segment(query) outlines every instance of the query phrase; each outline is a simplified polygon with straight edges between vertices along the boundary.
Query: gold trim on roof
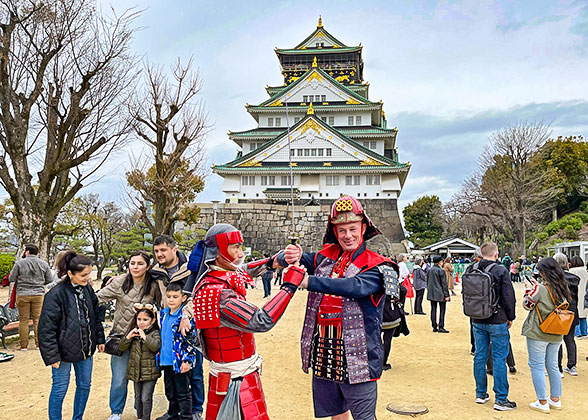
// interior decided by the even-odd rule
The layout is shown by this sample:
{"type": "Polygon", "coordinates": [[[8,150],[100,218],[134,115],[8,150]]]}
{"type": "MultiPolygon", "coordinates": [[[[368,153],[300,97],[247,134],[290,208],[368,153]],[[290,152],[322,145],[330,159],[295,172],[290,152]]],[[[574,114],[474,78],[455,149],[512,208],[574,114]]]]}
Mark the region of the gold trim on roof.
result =
{"type": "Polygon", "coordinates": [[[319,15],[319,18],[317,28],[322,28],[323,26],[322,19],[322,15],[319,15]]]}
{"type": "Polygon", "coordinates": [[[309,119],[301,128],[302,129],[301,134],[302,135],[311,128],[319,134],[322,132],[320,131],[322,127],[314,120],[313,119],[309,119]]]}
{"type": "Polygon", "coordinates": [[[313,107],[312,102],[311,102],[307,111],[307,115],[312,115],[314,114],[314,110],[313,107]]]}
{"type": "Polygon", "coordinates": [[[361,104],[360,102],[352,98],[349,98],[346,103],[347,104],[352,104],[356,105],[357,104],[361,104]]]}
{"type": "Polygon", "coordinates": [[[253,158],[254,159],[249,160],[237,166],[241,167],[261,167],[262,165],[262,163],[258,161],[253,158]]]}
{"type": "Polygon", "coordinates": [[[283,106],[283,102],[279,99],[274,102],[268,105],[271,107],[278,106],[283,106]]]}
{"type": "Polygon", "coordinates": [[[317,81],[322,82],[323,82],[323,78],[322,77],[319,73],[315,71],[308,77],[307,83],[310,83],[311,81],[316,79],[317,81]]]}
{"type": "Polygon", "coordinates": [[[313,60],[312,67],[315,68],[317,67],[317,60],[316,55],[313,60]]]}
{"type": "Polygon", "coordinates": [[[323,162],[323,166],[330,167],[332,166],[332,163],[330,162],[323,162]]]}
{"type": "Polygon", "coordinates": [[[366,157],[366,159],[361,161],[360,166],[383,166],[385,165],[373,159],[369,158],[366,157]]]}

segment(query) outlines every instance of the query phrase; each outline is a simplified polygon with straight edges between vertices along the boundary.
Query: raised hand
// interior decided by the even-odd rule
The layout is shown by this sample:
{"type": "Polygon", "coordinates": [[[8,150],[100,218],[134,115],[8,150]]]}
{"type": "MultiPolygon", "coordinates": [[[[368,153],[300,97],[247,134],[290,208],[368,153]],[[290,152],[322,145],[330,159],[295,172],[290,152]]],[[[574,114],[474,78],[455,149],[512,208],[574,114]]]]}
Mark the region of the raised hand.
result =
{"type": "Polygon", "coordinates": [[[302,249],[300,245],[298,244],[294,245],[290,244],[285,248],[284,253],[284,257],[286,261],[288,264],[292,264],[299,261],[302,255],[302,249]]]}

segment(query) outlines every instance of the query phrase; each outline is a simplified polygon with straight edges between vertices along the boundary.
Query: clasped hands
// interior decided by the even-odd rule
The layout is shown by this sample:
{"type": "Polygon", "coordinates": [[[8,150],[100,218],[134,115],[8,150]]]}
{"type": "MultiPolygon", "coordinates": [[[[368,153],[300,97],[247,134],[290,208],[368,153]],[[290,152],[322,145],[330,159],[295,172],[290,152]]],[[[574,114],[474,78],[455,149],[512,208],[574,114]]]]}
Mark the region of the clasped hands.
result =
{"type": "MultiPolygon", "coordinates": [[[[286,247],[284,251],[284,257],[285,261],[290,265],[284,269],[283,274],[283,278],[285,278],[287,274],[290,267],[295,266],[301,268],[306,272],[306,268],[300,264],[300,259],[302,256],[302,250],[301,246],[297,244],[293,245],[291,244],[286,247]]],[[[306,273],[299,287],[307,289],[308,287],[308,274],[306,273]]]]}

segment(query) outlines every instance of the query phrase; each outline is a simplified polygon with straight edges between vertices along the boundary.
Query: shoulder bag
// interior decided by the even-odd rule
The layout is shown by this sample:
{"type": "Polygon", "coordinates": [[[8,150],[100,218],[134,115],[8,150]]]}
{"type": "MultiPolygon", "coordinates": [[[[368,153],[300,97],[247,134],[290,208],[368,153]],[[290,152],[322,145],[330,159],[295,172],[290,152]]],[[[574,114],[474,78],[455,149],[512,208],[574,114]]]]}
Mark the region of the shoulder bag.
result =
{"type": "Polygon", "coordinates": [[[554,310],[543,320],[537,306],[535,308],[539,317],[540,327],[544,333],[558,335],[566,335],[568,334],[574,319],[574,313],[568,310],[569,303],[567,302],[557,305],[548,287],[546,288],[555,306],[554,310]]]}

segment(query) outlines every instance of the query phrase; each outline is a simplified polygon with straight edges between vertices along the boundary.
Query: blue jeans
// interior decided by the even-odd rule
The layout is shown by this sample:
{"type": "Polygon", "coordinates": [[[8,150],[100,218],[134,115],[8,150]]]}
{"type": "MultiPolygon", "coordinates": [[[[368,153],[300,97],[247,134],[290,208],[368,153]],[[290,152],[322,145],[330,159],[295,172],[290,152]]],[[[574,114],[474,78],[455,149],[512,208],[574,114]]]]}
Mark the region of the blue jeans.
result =
{"type": "Polygon", "coordinates": [[[120,356],[111,355],[111,371],[112,375],[110,391],[110,404],[111,414],[121,414],[123,413],[127,397],[128,380],[126,376],[127,374],[127,367],[130,353],[129,349],[120,356]]]}
{"type": "Polygon", "coordinates": [[[528,363],[530,367],[534,387],[538,399],[543,400],[547,400],[547,390],[544,370],[547,369],[550,386],[550,397],[561,397],[562,391],[562,385],[560,373],[558,366],[558,353],[561,345],[561,341],[557,342],[549,342],[536,340],[527,338],[527,346],[529,359],[528,363]]]}
{"type": "Polygon", "coordinates": [[[575,331],[575,335],[576,337],[581,336],[588,336],[587,319],[585,318],[579,318],[579,324],[576,326],[575,331]]]}
{"type": "Polygon", "coordinates": [[[194,366],[191,371],[191,379],[192,407],[192,413],[203,412],[204,392],[203,367],[202,369],[203,361],[203,357],[202,352],[196,351],[196,362],[194,366]]]}
{"type": "Polygon", "coordinates": [[[507,323],[497,324],[487,324],[472,322],[475,343],[474,369],[474,375],[476,383],[476,397],[485,397],[487,390],[487,382],[486,363],[488,356],[489,343],[492,347],[493,373],[494,384],[493,389],[496,401],[503,401],[507,400],[509,390],[509,386],[507,376],[506,359],[509,351],[510,335],[507,323]]]}
{"type": "Polygon", "coordinates": [[[49,399],[48,412],[50,420],[62,420],[62,405],[69,386],[71,366],[74,366],[76,385],[76,390],[74,399],[73,414],[72,420],[82,420],[88,398],[90,391],[93,362],[92,356],[86,360],[70,363],[61,361],[59,369],[52,368],[52,386],[49,399]]]}

